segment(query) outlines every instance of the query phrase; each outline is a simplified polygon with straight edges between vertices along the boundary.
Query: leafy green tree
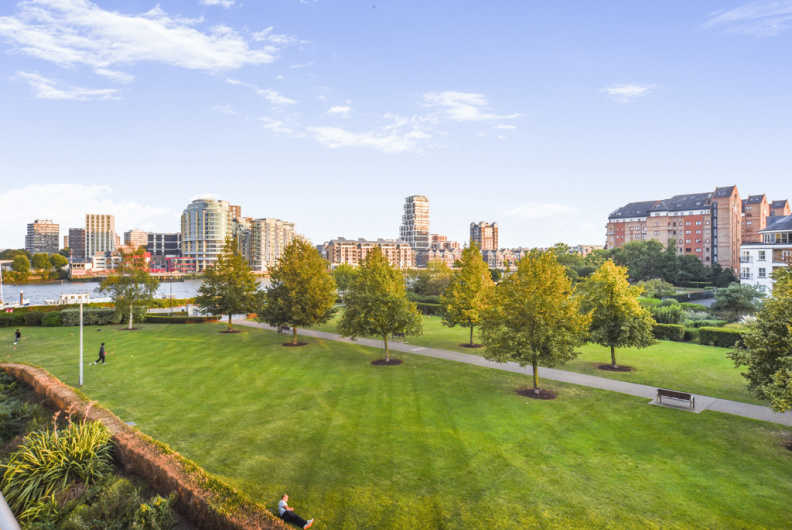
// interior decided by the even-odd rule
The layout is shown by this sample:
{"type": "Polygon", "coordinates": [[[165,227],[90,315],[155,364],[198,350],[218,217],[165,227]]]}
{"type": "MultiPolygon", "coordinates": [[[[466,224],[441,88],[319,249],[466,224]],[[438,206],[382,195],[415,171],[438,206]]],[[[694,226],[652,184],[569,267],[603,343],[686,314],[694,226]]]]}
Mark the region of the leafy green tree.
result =
{"type": "Polygon", "coordinates": [[[712,311],[722,314],[731,321],[738,321],[743,314],[752,314],[757,311],[761,303],[761,299],[764,295],[755,286],[748,285],[733,284],[723,288],[720,288],[714,293],[715,301],[710,307],[712,311]]]}
{"type": "Polygon", "coordinates": [[[12,266],[12,271],[22,274],[26,274],[30,271],[31,264],[27,257],[21,254],[17,254],[13,259],[12,266]]]}
{"type": "Polygon", "coordinates": [[[28,260],[32,259],[32,255],[28,251],[24,249],[7,249],[0,252],[0,260],[12,260],[16,257],[20,255],[25,256],[28,260]]]}
{"type": "Polygon", "coordinates": [[[357,272],[356,268],[346,263],[342,263],[332,270],[332,275],[339,293],[343,298],[357,272]]]}
{"type": "Polygon", "coordinates": [[[222,252],[218,254],[215,265],[207,268],[204,272],[203,282],[195,299],[196,303],[205,313],[219,315],[228,314],[228,332],[232,331],[232,314],[254,313],[261,305],[263,295],[258,282],[250,269],[248,261],[241,254],[236,238],[227,237],[222,252]]]}
{"type": "Polygon", "coordinates": [[[128,318],[128,329],[132,329],[135,307],[147,307],[152,301],[159,285],[159,281],[150,275],[147,270],[135,267],[129,262],[122,262],[115,272],[108,275],[100,284],[97,291],[108,295],[115,304],[116,311],[122,319],[128,318]]]}
{"type": "Polygon", "coordinates": [[[664,247],[659,241],[653,240],[646,241],[631,241],[627,243],[619,249],[615,249],[613,260],[617,265],[624,266],[628,268],[629,277],[631,281],[647,280],[659,277],[661,277],[661,268],[660,266],[663,261],[664,247]]]}
{"type": "Polygon", "coordinates": [[[667,246],[658,258],[658,266],[657,277],[668,283],[672,283],[677,281],[680,269],[679,258],[677,254],[676,239],[672,238],[669,241],[667,246]]]}
{"type": "Polygon", "coordinates": [[[425,269],[419,269],[408,271],[410,290],[419,295],[432,295],[439,296],[444,292],[450,280],[451,275],[451,271],[445,262],[437,260],[431,260],[427,264],[425,269]]]}
{"type": "Polygon", "coordinates": [[[538,395],[538,365],[554,367],[578,356],[575,348],[583,342],[590,322],[590,317],[580,312],[578,299],[572,296],[571,283],[562,265],[558,264],[553,253],[533,250],[517,262],[516,270],[504,278],[490,293],[491,301],[482,314],[481,333],[482,341],[486,347],[485,357],[496,362],[516,361],[522,366],[533,366],[533,390],[538,395]]]}
{"type": "Polygon", "coordinates": [[[716,262],[711,265],[711,280],[715,287],[727,287],[733,283],[737,283],[738,281],[733,269],[729,268],[724,268],[720,263],[716,262]]]}
{"type": "Polygon", "coordinates": [[[617,369],[615,347],[629,347],[644,348],[657,343],[652,333],[654,321],[651,315],[637,301],[642,291],[640,287],[630,285],[626,268],[617,266],[611,261],[607,261],[579,287],[582,311],[590,314],[589,340],[606,347],[611,347],[611,366],[617,369]]]}
{"type": "Polygon", "coordinates": [[[487,291],[494,285],[487,265],[483,260],[482,255],[476,243],[472,239],[469,245],[464,249],[456,271],[452,275],[449,284],[440,300],[443,312],[442,323],[447,326],[452,327],[459,325],[470,329],[470,347],[474,346],[474,328],[481,322],[481,313],[487,301],[487,291]]]}
{"type": "Polygon", "coordinates": [[[495,268],[489,269],[491,280],[496,283],[500,281],[503,275],[503,273],[500,269],[495,268]]]}
{"type": "Polygon", "coordinates": [[[765,301],[754,322],[748,324],[748,330],[743,334],[744,347],[738,347],[729,354],[737,367],[747,366],[747,371],[743,375],[748,381],[748,391],[759,399],[769,400],[772,408],[776,413],[792,409],[792,268],[774,270],[773,276],[775,283],[772,297],[765,301]]]}
{"type": "Polygon", "coordinates": [[[637,286],[642,289],[644,295],[648,298],[656,298],[661,299],[672,295],[676,293],[673,285],[659,278],[638,282],[637,286]]]}
{"type": "Polygon", "coordinates": [[[33,255],[32,264],[32,268],[39,270],[47,270],[53,267],[50,261],[48,253],[37,253],[33,255]]]}
{"type": "Polygon", "coordinates": [[[64,248],[59,250],[58,253],[60,255],[66,258],[69,258],[71,251],[70,247],[66,247],[64,248]]]}
{"type": "Polygon", "coordinates": [[[678,256],[679,271],[677,275],[677,279],[678,283],[682,283],[696,281],[706,281],[708,274],[712,271],[707,271],[702,262],[696,255],[686,255],[678,256]]]}
{"type": "Polygon", "coordinates": [[[52,254],[50,257],[50,261],[52,266],[58,269],[68,265],[68,259],[60,254],[52,254]]]}
{"type": "Polygon", "coordinates": [[[282,326],[287,325],[292,328],[293,336],[292,344],[297,344],[297,327],[308,327],[329,321],[333,314],[333,308],[336,298],[336,285],[329,271],[329,264],[310,243],[295,238],[284,250],[276,266],[270,269],[271,286],[266,289],[263,306],[258,312],[257,319],[273,326],[282,326]]]}
{"type": "Polygon", "coordinates": [[[418,335],[422,333],[422,318],[415,305],[407,299],[403,274],[389,263],[379,248],[370,251],[359,267],[358,273],[352,281],[346,296],[346,309],[338,325],[340,336],[354,338],[369,335],[382,337],[385,347],[385,360],[390,362],[389,353],[388,337],[394,333],[403,333],[407,335],[418,335]]]}

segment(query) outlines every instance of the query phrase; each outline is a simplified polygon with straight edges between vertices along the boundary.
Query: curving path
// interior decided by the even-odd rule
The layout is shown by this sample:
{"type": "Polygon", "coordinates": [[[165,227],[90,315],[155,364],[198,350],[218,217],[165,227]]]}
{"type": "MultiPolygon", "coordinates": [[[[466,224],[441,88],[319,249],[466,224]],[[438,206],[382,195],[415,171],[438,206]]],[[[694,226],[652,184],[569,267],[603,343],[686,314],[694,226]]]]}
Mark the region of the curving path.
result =
{"type": "MultiPolygon", "coordinates": [[[[656,396],[657,387],[650,386],[541,367],[541,378],[627,394],[652,400],[652,405],[656,396]]],[[[792,411],[781,413],[775,413],[767,407],[694,394],[696,406],[695,412],[699,413],[708,410],[785,425],[792,426],[792,411]]],[[[497,363],[475,355],[412,345],[395,342],[388,343],[391,350],[437,358],[532,376],[533,372],[530,366],[524,368],[513,362],[497,363]]],[[[382,349],[383,345],[381,340],[362,338],[352,340],[333,333],[312,330],[298,329],[298,335],[368,346],[382,349]]],[[[239,320],[233,323],[268,330],[274,330],[272,326],[250,321],[239,320]]],[[[668,404],[664,402],[661,406],[689,410],[686,404],[668,404]]]]}

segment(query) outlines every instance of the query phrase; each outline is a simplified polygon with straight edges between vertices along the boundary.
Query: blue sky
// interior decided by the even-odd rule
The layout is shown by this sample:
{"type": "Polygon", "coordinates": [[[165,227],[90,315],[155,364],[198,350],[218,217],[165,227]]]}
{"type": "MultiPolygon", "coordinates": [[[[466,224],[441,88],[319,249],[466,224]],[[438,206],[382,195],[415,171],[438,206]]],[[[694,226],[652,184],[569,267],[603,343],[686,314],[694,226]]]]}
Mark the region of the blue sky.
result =
{"type": "Polygon", "coordinates": [[[81,225],[84,213],[115,213],[118,230],[178,231],[181,210],[196,196],[215,196],[242,206],[243,216],[283,218],[317,243],[336,237],[397,237],[404,196],[422,193],[430,198],[432,231],[465,241],[471,221],[498,221],[501,246],[546,246],[557,242],[603,244],[607,214],[627,202],[662,198],[736,184],[742,196],[767,192],[769,199],[792,197],[791,88],[792,1],[553,2],[256,0],[31,0],[0,2],[0,201],[4,213],[0,228],[0,248],[22,246],[27,222],[51,217],[62,229],[81,225]]]}

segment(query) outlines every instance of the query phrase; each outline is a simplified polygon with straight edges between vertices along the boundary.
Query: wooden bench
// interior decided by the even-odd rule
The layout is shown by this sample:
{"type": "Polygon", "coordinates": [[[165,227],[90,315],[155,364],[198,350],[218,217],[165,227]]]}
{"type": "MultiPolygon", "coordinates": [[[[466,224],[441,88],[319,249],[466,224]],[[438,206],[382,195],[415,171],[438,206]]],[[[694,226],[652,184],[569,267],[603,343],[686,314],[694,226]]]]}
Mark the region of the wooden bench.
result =
{"type": "Polygon", "coordinates": [[[688,401],[690,404],[690,409],[693,410],[695,409],[695,398],[691,394],[687,393],[664,389],[657,389],[656,402],[662,403],[662,397],[683,401],[688,401]]]}
{"type": "Polygon", "coordinates": [[[278,326],[277,331],[277,333],[289,333],[291,330],[291,328],[287,326],[278,326]]]}

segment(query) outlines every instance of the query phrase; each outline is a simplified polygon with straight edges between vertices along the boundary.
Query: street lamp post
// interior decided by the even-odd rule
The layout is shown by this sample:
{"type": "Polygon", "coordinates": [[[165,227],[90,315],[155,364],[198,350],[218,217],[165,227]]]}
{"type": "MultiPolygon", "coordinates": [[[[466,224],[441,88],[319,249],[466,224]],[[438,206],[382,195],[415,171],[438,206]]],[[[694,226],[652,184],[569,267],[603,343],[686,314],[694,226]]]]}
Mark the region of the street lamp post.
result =
{"type": "Polygon", "coordinates": [[[81,297],[80,302],[80,350],[79,373],[79,386],[83,386],[83,301],[81,297]]]}

